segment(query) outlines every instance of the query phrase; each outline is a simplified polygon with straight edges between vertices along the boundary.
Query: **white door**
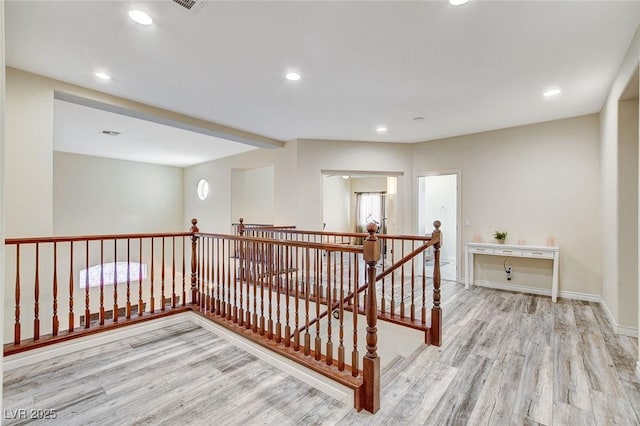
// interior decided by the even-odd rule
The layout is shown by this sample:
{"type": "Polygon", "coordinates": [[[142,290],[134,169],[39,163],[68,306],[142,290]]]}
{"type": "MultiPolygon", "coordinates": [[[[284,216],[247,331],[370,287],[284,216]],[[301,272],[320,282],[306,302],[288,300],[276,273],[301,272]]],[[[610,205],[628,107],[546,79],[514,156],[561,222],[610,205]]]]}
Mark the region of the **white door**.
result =
{"type": "Polygon", "coordinates": [[[418,199],[418,233],[423,234],[431,233],[434,229],[433,222],[438,219],[442,224],[440,229],[443,236],[443,242],[441,246],[441,264],[442,278],[449,280],[458,280],[458,237],[457,232],[459,218],[458,213],[458,173],[443,173],[419,177],[418,186],[419,190],[418,199]]]}

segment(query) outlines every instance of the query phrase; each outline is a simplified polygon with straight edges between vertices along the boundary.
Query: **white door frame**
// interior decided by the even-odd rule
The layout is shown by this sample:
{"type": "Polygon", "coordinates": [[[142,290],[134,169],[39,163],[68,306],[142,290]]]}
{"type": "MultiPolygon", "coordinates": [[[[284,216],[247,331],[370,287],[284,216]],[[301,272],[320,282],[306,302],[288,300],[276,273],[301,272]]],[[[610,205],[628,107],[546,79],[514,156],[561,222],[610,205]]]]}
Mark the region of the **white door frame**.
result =
{"type": "MultiPolygon", "coordinates": [[[[462,254],[462,173],[461,169],[452,169],[448,170],[421,172],[417,173],[415,177],[415,208],[414,229],[418,232],[418,219],[420,212],[419,178],[425,177],[447,175],[456,175],[457,184],[456,205],[456,262],[456,281],[461,283],[461,267],[463,263],[462,254]]],[[[446,234],[443,238],[447,238],[446,234]]]]}

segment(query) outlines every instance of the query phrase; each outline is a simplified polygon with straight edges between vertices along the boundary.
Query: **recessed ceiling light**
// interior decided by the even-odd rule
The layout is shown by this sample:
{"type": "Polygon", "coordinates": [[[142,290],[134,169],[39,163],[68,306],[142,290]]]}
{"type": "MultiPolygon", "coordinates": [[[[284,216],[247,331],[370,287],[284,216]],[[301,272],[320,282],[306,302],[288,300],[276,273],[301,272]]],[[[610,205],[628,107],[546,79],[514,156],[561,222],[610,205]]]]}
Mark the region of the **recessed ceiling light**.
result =
{"type": "Polygon", "coordinates": [[[346,180],[347,179],[349,179],[349,176],[348,175],[345,175],[341,177],[346,180]]]}
{"type": "Polygon", "coordinates": [[[294,81],[300,80],[301,76],[299,73],[295,72],[290,72],[286,74],[286,78],[289,80],[294,81]]]}
{"type": "Polygon", "coordinates": [[[129,17],[134,21],[142,25],[151,25],[153,21],[152,20],[150,16],[146,13],[140,10],[131,10],[129,13],[129,17]]]}
{"type": "Polygon", "coordinates": [[[111,78],[112,77],[108,74],[103,72],[95,72],[95,76],[103,80],[110,80],[111,78]]]}
{"type": "Polygon", "coordinates": [[[449,0],[449,3],[452,5],[457,6],[462,5],[468,2],[470,0],[449,0]]]}
{"type": "Polygon", "coordinates": [[[561,92],[561,90],[557,88],[553,88],[555,89],[550,89],[544,92],[543,95],[546,98],[550,98],[559,95],[561,92]]]}
{"type": "Polygon", "coordinates": [[[387,128],[383,126],[379,126],[376,128],[376,132],[380,133],[384,133],[387,132],[387,128]]]}

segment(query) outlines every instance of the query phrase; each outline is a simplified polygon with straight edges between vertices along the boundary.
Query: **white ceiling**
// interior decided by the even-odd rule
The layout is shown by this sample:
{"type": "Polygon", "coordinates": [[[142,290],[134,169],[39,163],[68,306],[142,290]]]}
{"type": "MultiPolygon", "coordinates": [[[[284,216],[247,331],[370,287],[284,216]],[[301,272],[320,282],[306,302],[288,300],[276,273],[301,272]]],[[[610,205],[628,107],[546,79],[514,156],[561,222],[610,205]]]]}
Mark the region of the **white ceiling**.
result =
{"type": "Polygon", "coordinates": [[[5,1],[6,37],[6,59],[7,65],[283,141],[299,138],[413,142],[598,112],[640,21],[640,1],[472,1],[460,7],[451,6],[446,0],[401,2],[335,1],[207,1],[191,12],[170,1],[9,1],[5,1]],[[128,11],[135,7],[147,11],[155,21],[147,28],[128,19],[128,11]],[[542,98],[543,90],[555,86],[562,88],[562,96],[549,100],[542,98]],[[283,79],[288,70],[298,70],[303,78],[295,83],[283,79]],[[100,69],[113,75],[112,81],[99,81],[92,73],[100,69]],[[374,129],[381,124],[389,128],[388,133],[379,136],[374,129]]]}
{"type": "Polygon", "coordinates": [[[54,150],[71,153],[174,166],[184,167],[256,149],[256,147],[180,129],[166,125],[130,117],[59,100],[54,100],[54,150]],[[106,135],[101,132],[105,130],[120,132],[117,136],[106,135]]]}

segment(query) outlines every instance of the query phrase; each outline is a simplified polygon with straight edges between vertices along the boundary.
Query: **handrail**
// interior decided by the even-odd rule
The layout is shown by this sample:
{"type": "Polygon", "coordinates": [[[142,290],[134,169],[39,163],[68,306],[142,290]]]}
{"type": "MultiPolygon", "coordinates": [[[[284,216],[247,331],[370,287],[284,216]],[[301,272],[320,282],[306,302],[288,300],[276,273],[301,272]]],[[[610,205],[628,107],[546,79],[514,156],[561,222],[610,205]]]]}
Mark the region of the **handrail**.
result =
{"type": "MultiPolygon", "coordinates": [[[[289,246],[313,248],[322,250],[347,252],[354,253],[361,253],[363,250],[362,245],[350,245],[310,242],[306,242],[291,240],[284,240],[265,238],[251,237],[235,235],[208,233],[194,233],[196,237],[224,238],[234,241],[244,241],[262,243],[267,243],[282,246],[289,246]]],[[[189,232],[187,235],[191,235],[189,232]]]]}
{"type": "Polygon", "coordinates": [[[381,280],[399,268],[413,258],[428,248],[436,244],[439,241],[433,241],[433,240],[429,242],[412,251],[390,267],[385,269],[383,272],[376,276],[376,282],[381,280]]]}
{"type": "MultiPolygon", "coordinates": [[[[330,236],[356,238],[365,238],[369,235],[366,233],[350,233],[326,231],[311,231],[294,229],[290,230],[282,229],[285,227],[278,227],[273,229],[273,232],[285,232],[289,234],[317,235],[322,236],[330,236]]],[[[434,238],[431,233],[424,236],[414,235],[406,235],[376,234],[377,239],[398,239],[418,241],[429,241],[434,238]]],[[[258,228],[247,228],[248,231],[261,230],[258,228]]]]}
{"type": "Polygon", "coordinates": [[[44,237],[11,238],[5,238],[5,245],[26,244],[44,243],[65,242],[90,241],[104,240],[125,239],[153,238],[170,237],[178,237],[191,236],[192,232],[181,232],[177,233],[149,233],[127,234],[116,234],[94,235],[66,236],[44,237]]]}

